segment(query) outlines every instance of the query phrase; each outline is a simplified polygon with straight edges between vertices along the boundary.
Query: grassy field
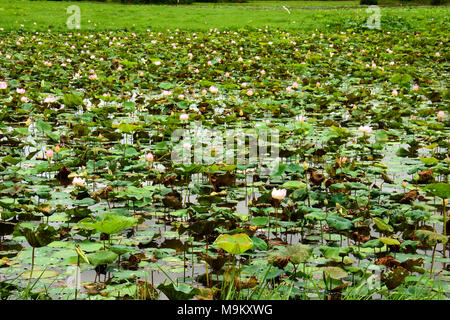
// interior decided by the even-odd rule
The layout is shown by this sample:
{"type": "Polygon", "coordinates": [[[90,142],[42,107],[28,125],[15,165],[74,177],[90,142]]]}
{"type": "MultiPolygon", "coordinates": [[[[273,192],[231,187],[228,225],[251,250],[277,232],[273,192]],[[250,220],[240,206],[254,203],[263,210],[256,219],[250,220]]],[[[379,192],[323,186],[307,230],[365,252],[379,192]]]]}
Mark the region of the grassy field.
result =
{"type": "Polygon", "coordinates": [[[193,5],[200,6],[216,6],[214,7],[223,6],[229,6],[252,7],[280,7],[285,6],[291,8],[302,7],[300,8],[309,7],[332,7],[355,6],[359,6],[359,1],[299,1],[295,0],[289,1],[250,1],[243,3],[204,3],[198,2],[193,5]]]}
{"type": "MultiPolygon", "coordinates": [[[[252,7],[260,8],[269,7],[280,7],[285,6],[289,8],[303,8],[331,8],[352,7],[356,7],[360,6],[360,1],[343,1],[339,0],[333,1],[314,1],[316,0],[306,1],[291,0],[283,1],[275,1],[269,0],[265,1],[263,0],[250,1],[243,3],[196,3],[193,5],[200,6],[211,6],[218,7],[229,6],[252,7]]],[[[396,0],[379,0],[378,3],[379,6],[406,6],[429,5],[430,1],[428,0],[412,0],[407,2],[396,0]]]]}
{"type": "MultiPolygon", "coordinates": [[[[183,30],[198,31],[214,28],[233,30],[245,28],[261,28],[266,26],[288,30],[299,30],[312,31],[316,29],[324,31],[355,29],[362,26],[370,15],[364,7],[358,8],[346,9],[336,14],[335,10],[309,10],[292,10],[288,11],[282,8],[283,3],[289,3],[290,7],[294,4],[307,3],[312,6],[320,4],[347,5],[356,3],[352,1],[335,1],[331,2],[311,1],[290,1],[282,2],[271,10],[256,10],[248,5],[236,7],[224,5],[219,10],[217,6],[208,7],[203,5],[179,6],[128,5],[82,2],[20,1],[0,0],[0,27],[5,31],[16,30],[41,31],[49,29],[62,32],[69,31],[65,24],[69,16],[66,10],[69,5],[78,5],[81,10],[81,29],[93,31],[98,30],[116,30],[125,29],[133,31],[179,29],[183,30]]],[[[420,31],[449,27],[449,7],[430,7],[424,8],[410,7],[400,8],[381,8],[381,28],[385,31],[393,30],[420,31]]],[[[264,2],[266,7],[276,2],[264,2]]],[[[263,2],[255,2],[258,6],[263,2]]]]}

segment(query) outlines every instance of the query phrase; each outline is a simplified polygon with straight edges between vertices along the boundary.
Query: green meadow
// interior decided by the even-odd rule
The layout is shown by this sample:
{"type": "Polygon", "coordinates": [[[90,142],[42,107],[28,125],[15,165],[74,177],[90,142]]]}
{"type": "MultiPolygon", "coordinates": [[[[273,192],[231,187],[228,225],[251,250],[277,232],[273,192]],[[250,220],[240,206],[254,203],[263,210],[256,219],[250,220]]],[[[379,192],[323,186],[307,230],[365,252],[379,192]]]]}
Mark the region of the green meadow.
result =
{"type": "MultiPolygon", "coordinates": [[[[311,31],[317,29],[323,31],[335,31],[362,27],[372,12],[366,12],[366,7],[358,5],[356,1],[287,1],[283,2],[267,1],[251,2],[243,4],[212,4],[200,3],[183,6],[149,5],[123,5],[115,3],[109,3],[42,1],[20,1],[0,0],[0,27],[7,31],[17,30],[42,31],[50,29],[54,31],[67,31],[66,21],[70,15],[66,9],[71,5],[78,5],[81,11],[81,29],[92,31],[117,30],[142,31],[148,29],[158,31],[177,29],[188,31],[199,31],[214,28],[230,30],[260,28],[267,26],[284,30],[298,30],[311,31]],[[330,9],[313,9],[318,6],[330,9]]],[[[395,30],[414,30],[419,31],[449,28],[449,11],[448,7],[381,7],[381,23],[384,31],[395,30]]]]}

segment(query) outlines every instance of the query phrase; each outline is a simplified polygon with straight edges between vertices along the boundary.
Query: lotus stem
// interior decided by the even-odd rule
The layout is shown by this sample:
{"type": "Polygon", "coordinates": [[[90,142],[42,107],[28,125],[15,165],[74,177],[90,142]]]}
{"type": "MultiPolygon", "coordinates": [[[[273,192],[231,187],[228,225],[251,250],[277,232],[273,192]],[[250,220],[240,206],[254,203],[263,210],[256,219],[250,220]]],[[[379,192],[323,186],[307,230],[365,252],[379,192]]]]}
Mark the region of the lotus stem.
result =
{"type": "Polygon", "coordinates": [[[194,276],[194,267],[195,269],[194,264],[194,247],[193,243],[194,239],[192,237],[191,246],[191,251],[192,267],[192,279],[194,276]]]}
{"type": "MultiPolygon", "coordinates": [[[[447,235],[447,231],[446,229],[447,221],[446,204],[444,199],[442,199],[442,204],[443,222],[443,234],[446,238],[447,235]]],[[[446,258],[446,253],[447,243],[443,244],[443,257],[446,258]]]]}
{"type": "Polygon", "coordinates": [[[438,243],[436,241],[436,243],[433,248],[432,257],[432,259],[430,269],[430,279],[432,276],[432,272],[434,264],[435,254],[436,248],[438,243]]]}
{"type": "Polygon", "coordinates": [[[80,261],[80,257],[78,253],[77,258],[77,268],[75,272],[76,272],[75,275],[75,300],[77,300],[78,288],[78,273],[80,261]]]}
{"type": "MultiPolygon", "coordinates": [[[[209,284],[209,277],[208,264],[205,260],[206,272],[206,277],[207,285],[208,289],[210,287],[209,284]]],[[[208,239],[206,239],[206,254],[208,254],[208,239]]]]}
{"type": "Polygon", "coordinates": [[[184,263],[183,268],[184,266],[183,270],[183,274],[184,282],[186,281],[186,243],[183,247],[183,265],[184,263]]]}
{"type": "MultiPolygon", "coordinates": [[[[27,287],[29,287],[29,285],[30,285],[33,272],[34,266],[34,259],[35,251],[35,247],[32,247],[32,261],[30,273],[28,285],[27,287]]],[[[28,288],[27,289],[28,291],[28,288]]]]}

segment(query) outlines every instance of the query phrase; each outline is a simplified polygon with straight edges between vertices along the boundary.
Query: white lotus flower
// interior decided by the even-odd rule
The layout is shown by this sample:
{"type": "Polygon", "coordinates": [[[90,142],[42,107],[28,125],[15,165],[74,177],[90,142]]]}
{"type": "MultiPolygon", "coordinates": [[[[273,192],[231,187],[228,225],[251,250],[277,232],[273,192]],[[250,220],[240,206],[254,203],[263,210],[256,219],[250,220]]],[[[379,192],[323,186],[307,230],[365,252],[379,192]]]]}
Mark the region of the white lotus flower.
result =
{"type": "Polygon", "coordinates": [[[73,181],[72,182],[73,185],[78,186],[84,186],[86,185],[86,181],[83,179],[78,177],[74,177],[73,181]]]}
{"type": "Polygon", "coordinates": [[[277,190],[275,187],[272,191],[272,198],[279,200],[282,200],[286,195],[286,189],[283,189],[277,190]]]}
{"type": "Polygon", "coordinates": [[[370,126],[366,125],[367,126],[361,126],[357,129],[361,132],[364,133],[370,133],[372,132],[372,128],[370,126]]]}

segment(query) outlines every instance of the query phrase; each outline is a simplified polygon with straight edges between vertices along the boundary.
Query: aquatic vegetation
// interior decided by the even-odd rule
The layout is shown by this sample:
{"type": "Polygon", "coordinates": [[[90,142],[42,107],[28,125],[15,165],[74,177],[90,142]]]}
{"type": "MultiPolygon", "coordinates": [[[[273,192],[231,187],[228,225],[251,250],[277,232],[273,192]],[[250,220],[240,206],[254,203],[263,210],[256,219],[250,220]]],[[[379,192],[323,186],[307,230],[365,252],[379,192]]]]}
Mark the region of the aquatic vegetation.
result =
{"type": "Polygon", "coordinates": [[[0,294],[3,299],[371,299],[445,298],[449,291],[448,247],[449,225],[449,103],[448,36],[443,31],[386,33],[372,30],[344,30],[338,33],[292,32],[263,28],[259,30],[183,32],[179,30],[137,33],[122,31],[51,33],[9,32],[0,34],[0,294]]]}

